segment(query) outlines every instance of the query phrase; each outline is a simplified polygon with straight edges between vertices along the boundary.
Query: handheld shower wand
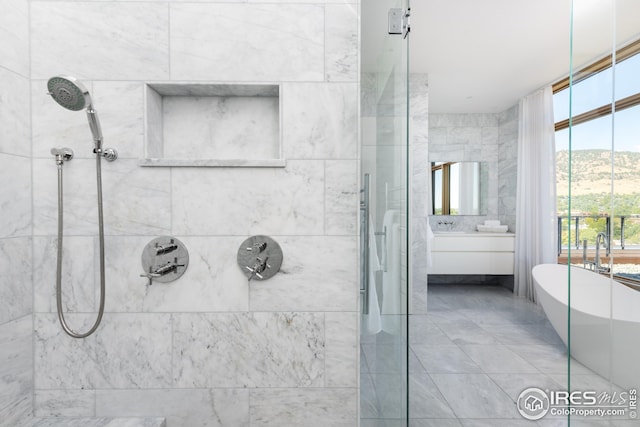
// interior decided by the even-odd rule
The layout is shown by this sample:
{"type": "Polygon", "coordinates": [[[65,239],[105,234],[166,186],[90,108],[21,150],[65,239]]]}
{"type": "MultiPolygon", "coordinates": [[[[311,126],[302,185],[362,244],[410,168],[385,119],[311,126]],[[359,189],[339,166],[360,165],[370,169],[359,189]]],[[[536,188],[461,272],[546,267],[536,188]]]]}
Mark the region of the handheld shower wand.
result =
{"type": "Polygon", "coordinates": [[[103,150],[102,147],[103,136],[97,112],[93,106],[92,100],[89,92],[83,84],[74,77],[66,76],[60,76],[49,79],[47,84],[49,92],[48,93],[58,104],[67,109],[74,111],[78,111],[86,108],[86,114],[95,145],[94,152],[101,155],[110,161],[117,159],[117,153],[115,149],[109,148],[103,150]]]}
{"type": "Polygon", "coordinates": [[[100,259],[100,304],[97,318],[93,325],[87,332],[81,333],[74,331],[68,326],[64,317],[62,302],[62,290],[61,286],[62,276],[63,222],[63,182],[62,169],[64,162],[73,159],[73,153],[69,148],[52,149],[51,153],[55,156],[58,169],[58,231],[56,285],[56,296],[58,316],[63,329],[68,335],[74,338],[84,338],[95,332],[101,321],[104,313],[105,299],[105,275],[104,230],[102,195],[101,164],[102,157],[109,161],[117,160],[117,152],[113,149],[102,149],[102,143],[103,137],[97,113],[93,107],[90,95],[84,85],[73,77],[63,76],[51,78],[47,84],[51,96],[60,106],[73,111],[78,111],[85,108],[95,146],[93,151],[96,155],[96,167],[98,210],[99,245],[100,259]]]}

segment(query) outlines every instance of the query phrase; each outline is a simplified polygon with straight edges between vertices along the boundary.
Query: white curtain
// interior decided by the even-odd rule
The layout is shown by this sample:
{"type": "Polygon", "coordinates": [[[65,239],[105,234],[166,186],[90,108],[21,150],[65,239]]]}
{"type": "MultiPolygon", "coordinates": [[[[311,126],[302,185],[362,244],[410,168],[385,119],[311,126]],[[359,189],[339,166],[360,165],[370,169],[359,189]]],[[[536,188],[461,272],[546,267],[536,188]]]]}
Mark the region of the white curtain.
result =
{"type": "Polygon", "coordinates": [[[515,256],[515,295],[526,297],[532,301],[536,300],[531,271],[535,265],[543,263],[555,263],[557,259],[557,231],[555,177],[555,139],[552,91],[551,87],[547,87],[523,98],[519,104],[519,125],[518,142],[515,256]]]}

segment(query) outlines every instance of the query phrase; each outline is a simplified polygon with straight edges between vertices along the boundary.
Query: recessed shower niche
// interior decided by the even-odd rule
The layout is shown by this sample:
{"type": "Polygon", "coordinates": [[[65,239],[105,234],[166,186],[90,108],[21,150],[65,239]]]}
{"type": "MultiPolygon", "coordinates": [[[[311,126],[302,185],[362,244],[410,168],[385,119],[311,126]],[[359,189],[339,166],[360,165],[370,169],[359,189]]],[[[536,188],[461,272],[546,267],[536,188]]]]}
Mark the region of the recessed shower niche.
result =
{"type": "Polygon", "coordinates": [[[272,84],[252,84],[188,83],[172,82],[168,83],[150,83],[145,86],[145,158],[140,161],[141,166],[268,167],[285,167],[285,161],[282,157],[280,115],[280,86],[272,84]]]}

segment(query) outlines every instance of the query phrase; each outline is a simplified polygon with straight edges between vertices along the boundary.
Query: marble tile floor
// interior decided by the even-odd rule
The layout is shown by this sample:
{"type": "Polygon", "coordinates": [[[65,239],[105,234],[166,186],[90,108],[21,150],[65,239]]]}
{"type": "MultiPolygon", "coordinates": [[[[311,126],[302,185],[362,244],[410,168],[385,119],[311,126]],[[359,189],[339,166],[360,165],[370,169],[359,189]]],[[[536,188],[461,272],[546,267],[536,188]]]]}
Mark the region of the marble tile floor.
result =
{"type": "MultiPolygon", "coordinates": [[[[518,412],[515,403],[520,392],[529,387],[557,390],[567,389],[567,355],[566,348],[547,320],[541,308],[525,299],[515,298],[509,290],[496,286],[462,285],[429,285],[428,293],[428,315],[410,315],[409,360],[409,399],[410,427],[564,427],[570,425],[565,417],[546,417],[536,422],[523,419],[518,412]]],[[[398,427],[406,425],[400,420],[403,410],[398,403],[405,385],[402,373],[402,343],[383,332],[375,336],[363,337],[361,344],[361,427],[398,427]]],[[[572,388],[605,391],[619,390],[606,380],[572,359],[570,364],[572,388]]],[[[578,419],[572,416],[570,426],[616,427],[639,426],[640,421],[624,419],[578,419]]]]}
{"type": "Polygon", "coordinates": [[[81,418],[58,418],[54,417],[44,418],[39,418],[33,417],[30,424],[25,425],[29,427],[166,427],[166,423],[164,418],[81,418]]]}

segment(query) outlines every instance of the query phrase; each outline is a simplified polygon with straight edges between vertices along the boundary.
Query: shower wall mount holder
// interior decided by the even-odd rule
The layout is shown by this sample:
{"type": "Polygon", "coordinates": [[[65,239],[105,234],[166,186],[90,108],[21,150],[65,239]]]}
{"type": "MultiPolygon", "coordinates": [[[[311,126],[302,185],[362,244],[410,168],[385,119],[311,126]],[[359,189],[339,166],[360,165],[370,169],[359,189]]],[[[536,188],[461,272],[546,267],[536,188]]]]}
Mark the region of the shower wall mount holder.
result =
{"type": "Polygon", "coordinates": [[[144,248],[141,258],[142,265],[144,273],[139,276],[149,278],[148,285],[152,285],[154,281],[162,283],[167,283],[178,279],[183,275],[187,268],[189,263],[189,254],[184,244],[176,238],[171,236],[161,236],[150,241],[144,248]]]}
{"type": "Polygon", "coordinates": [[[270,237],[261,235],[248,237],[240,246],[237,253],[237,261],[240,268],[249,281],[254,280],[267,280],[279,272],[283,259],[283,253],[281,248],[277,242],[270,237]]]}

